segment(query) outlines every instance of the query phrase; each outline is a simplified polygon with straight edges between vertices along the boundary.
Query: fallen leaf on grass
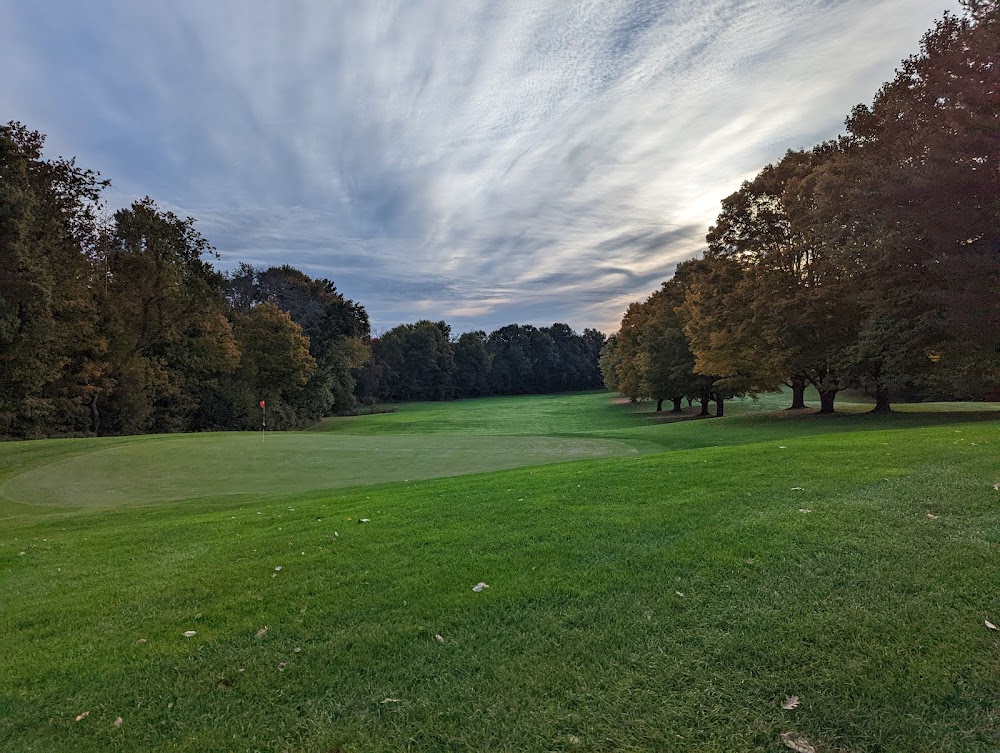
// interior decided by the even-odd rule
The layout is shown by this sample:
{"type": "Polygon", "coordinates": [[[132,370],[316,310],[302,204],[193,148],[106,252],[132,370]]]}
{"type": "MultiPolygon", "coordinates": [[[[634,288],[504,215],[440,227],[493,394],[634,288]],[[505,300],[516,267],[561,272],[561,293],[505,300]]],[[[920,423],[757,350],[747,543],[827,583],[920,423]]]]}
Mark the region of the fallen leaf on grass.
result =
{"type": "Polygon", "coordinates": [[[988,620],[984,620],[984,623],[987,628],[994,631],[998,630],[997,626],[988,620]]]}
{"type": "Polygon", "coordinates": [[[119,728],[123,725],[123,720],[120,716],[115,719],[113,725],[115,728],[119,728]]]}
{"type": "Polygon", "coordinates": [[[75,719],[76,722],[79,722],[88,717],[90,713],[89,711],[84,711],[84,712],[78,715],[75,719]]]}
{"type": "Polygon", "coordinates": [[[139,645],[147,643],[147,639],[143,638],[141,638],[136,641],[134,645],[139,645]]]}
{"type": "Polygon", "coordinates": [[[293,649],[293,653],[297,653],[295,654],[301,653],[301,647],[294,647],[293,649]]]}
{"type": "Polygon", "coordinates": [[[677,591],[675,591],[675,594],[679,597],[683,597],[685,596],[683,592],[677,591]]]}
{"type": "Polygon", "coordinates": [[[19,556],[25,556],[26,554],[26,552],[24,551],[20,551],[19,554],[19,556]]]}
{"type": "Polygon", "coordinates": [[[574,735],[570,735],[569,740],[570,744],[575,745],[579,744],[580,743],[580,739],[579,737],[574,735]]]}
{"type": "Polygon", "coordinates": [[[183,636],[188,638],[192,637],[196,635],[196,631],[190,630],[183,632],[183,636]]]}
{"type": "Polygon", "coordinates": [[[362,523],[366,523],[370,522],[370,519],[364,518],[362,518],[357,522],[362,523]]]}
{"type": "Polygon", "coordinates": [[[287,662],[280,662],[277,667],[279,672],[283,672],[284,670],[287,666],[287,662]]]}
{"type": "Polygon", "coordinates": [[[473,586],[472,590],[477,593],[489,588],[490,586],[484,582],[480,582],[474,586],[473,586]]]}
{"type": "Polygon", "coordinates": [[[809,509],[803,508],[799,508],[799,512],[802,513],[810,513],[813,512],[809,509]]]}
{"type": "Polygon", "coordinates": [[[996,490],[1000,491],[1000,481],[998,481],[993,484],[993,488],[996,490]]]}
{"type": "Polygon", "coordinates": [[[439,643],[445,643],[445,641],[444,637],[439,634],[434,634],[434,639],[439,643]]]}
{"type": "Polygon", "coordinates": [[[256,632],[256,639],[262,639],[267,633],[270,628],[266,625],[256,632]]]}
{"type": "Polygon", "coordinates": [[[926,515],[928,519],[935,520],[939,519],[939,516],[931,513],[927,511],[926,515]]]}
{"type": "Polygon", "coordinates": [[[786,710],[790,710],[794,709],[799,706],[800,701],[798,696],[793,695],[789,696],[782,702],[781,707],[786,710]]]}
{"type": "Polygon", "coordinates": [[[792,487],[791,490],[796,491],[800,491],[805,489],[802,487],[798,487],[798,486],[796,487],[792,487]]]}
{"type": "Polygon", "coordinates": [[[282,570],[282,566],[275,566],[274,570],[277,572],[282,570]]]}
{"type": "Polygon", "coordinates": [[[781,738],[786,747],[799,753],[816,753],[815,749],[808,741],[808,740],[796,732],[786,732],[781,734],[781,738]]]}
{"type": "Polygon", "coordinates": [[[397,703],[401,702],[400,699],[392,698],[387,698],[382,701],[381,700],[381,704],[393,703],[397,703]]]}

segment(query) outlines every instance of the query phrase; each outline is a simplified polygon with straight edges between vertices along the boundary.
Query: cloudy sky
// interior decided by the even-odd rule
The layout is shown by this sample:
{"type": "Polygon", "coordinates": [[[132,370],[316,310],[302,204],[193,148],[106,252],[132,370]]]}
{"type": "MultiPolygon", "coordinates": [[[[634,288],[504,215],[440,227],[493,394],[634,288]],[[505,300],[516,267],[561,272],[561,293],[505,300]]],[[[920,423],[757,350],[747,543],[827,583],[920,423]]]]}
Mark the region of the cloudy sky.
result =
{"type": "Polygon", "coordinates": [[[72,156],[114,181],[109,202],[117,207],[147,194],[169,209],[197,218],[200,231],[220,250],[222,266],[288,264],[336,281],[342,293],[366,305],[376,331],[419,318],[447,319],[458,332],[515,322],[615,329],[626,305],[651,293],[679,261],[698,254],[721,199],[788,148],[807,147],[839,133],[850,106],[870,98],[944,10],[958,10],[958,0],[355,0],[172,0],[156,3],[127,0],[0,0],[0,121],[18,120],[48,135],[48,154],[72,156]]]}

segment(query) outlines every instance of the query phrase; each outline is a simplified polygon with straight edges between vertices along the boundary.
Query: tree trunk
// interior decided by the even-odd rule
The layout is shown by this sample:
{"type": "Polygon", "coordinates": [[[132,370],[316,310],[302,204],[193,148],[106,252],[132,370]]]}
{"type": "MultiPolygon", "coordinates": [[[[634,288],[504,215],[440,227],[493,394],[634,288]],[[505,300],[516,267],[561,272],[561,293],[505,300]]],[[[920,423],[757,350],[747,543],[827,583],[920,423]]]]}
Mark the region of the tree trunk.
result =
{"type": "Polygon", "coordinates": [[[820,392],[821,406],[820,413],[825,414],[831,414],[835,412],[834,407],[834,403],[837,392],[837,390],[822,390],[820,392]]]}
{"type": "Polygon", "coordinates": [[[688,396],[687,399],[688,406],[689,408],[693,406],[693,403],[694,399],[690,396],[688,396]]]}
{"type": "Polygon", "coordinates": [[[715,398],[716,408],[716,417],[724,417],[724,398],[717,397],[715,398]]]}
{"type": "Polygon", "coordinates": [[[709,407],[710,399],[707,395],[700,398],[701,410],[699,416],[710,416],[709,407]]]}
{"type": "Polygon", "coordinates": [[[793,395],[792,405],[786,410],[801,410],[806,408],[804,401],[804,395],[807,384],[805,377],[801,376],[796,376],[791,381],[791,387],[793,395]]]}
{"type": "Polygon", "coordinates": [[[89,406],[91,419],[91,429],[95,434],[99,434],[100,430],[100,416],[97,403],[98,399],[96,394],[91,398],[89,406]]]}
{"type": "Polygon", "coordinates": [[[673,403],[673,407],[671,412],[676,414],[682,412],[682,397],[673,397],[671,399],[673,403]]]}
{"type": "Polygon", "coordinates": [[[890,399],[887,393],[879,390],[875,392],[875,397],[876,403],[874,407],[870,412],[876,414],[887,414],[891,412],[890,399]]]}
{"type": "Polygon", "coordinates": [[[656,412],[661,412],[664,398],[657,398],[657,401],[656,412]]]}

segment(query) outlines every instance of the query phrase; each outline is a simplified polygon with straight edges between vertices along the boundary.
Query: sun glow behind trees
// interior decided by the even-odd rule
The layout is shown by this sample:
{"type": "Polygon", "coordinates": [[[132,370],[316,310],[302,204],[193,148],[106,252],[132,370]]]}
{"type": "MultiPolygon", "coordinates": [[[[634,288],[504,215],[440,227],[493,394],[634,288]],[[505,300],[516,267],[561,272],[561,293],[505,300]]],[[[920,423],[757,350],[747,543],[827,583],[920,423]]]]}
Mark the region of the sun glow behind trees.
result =
{"type": "MultiPolygon", "coordinates": [[[[791,151],[723,201],[720,216],[709,232],[706,258],[681,264],[676,277],[643,303],[632,305],[603,360],[607,385],[632,397],[673,397],[681,387],[661,383],[654,374],[665,369],[655,343],[678,330],[678,322],[653,319],[662,297],[683,286],[683,300],[673,306],[695,361],[679,350],[667,357],[680,372],[712,379],[712,389],[770,390],[783,383],[794,390],[793,408],[801,408],[806,383],[820,391],[823,412],[833,412],[836,393],[847,387],[861,388],[876,399],[876,411],[886,411],[894,398],[975,399],[991,394],[1000,383],[1000,86],[1000,11],[995,0],[967,3],[964,17],[945,16],[923,39],[920,53],[904,61],[893,80],[881,88],[871,106],[858,105],[847,120],[847,135],[805,151],[791,151]]],[[[689,383],[684,394],[700,394],[689,383]]]]}

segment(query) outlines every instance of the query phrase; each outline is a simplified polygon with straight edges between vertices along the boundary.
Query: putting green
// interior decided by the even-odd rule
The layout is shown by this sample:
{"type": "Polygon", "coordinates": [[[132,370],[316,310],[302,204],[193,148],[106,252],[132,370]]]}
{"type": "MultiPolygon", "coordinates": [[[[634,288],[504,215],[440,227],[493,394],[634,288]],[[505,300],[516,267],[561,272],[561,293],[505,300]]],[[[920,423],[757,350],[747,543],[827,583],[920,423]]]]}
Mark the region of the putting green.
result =
{"type": "Polygon", "coordinates": [[[359,436],[311,433],[273,433],[262,440],[260,434],[228,433],[167,436],[83,451],[31,469],[9,479],[0,489],[0,494],[12,501],[37,505],[80,506],[117,506],[236,494],[287,494],[329,488],[443,477],[566,461],[641,454],[634,446],[616,440],[509,436],[359,436]]]}

